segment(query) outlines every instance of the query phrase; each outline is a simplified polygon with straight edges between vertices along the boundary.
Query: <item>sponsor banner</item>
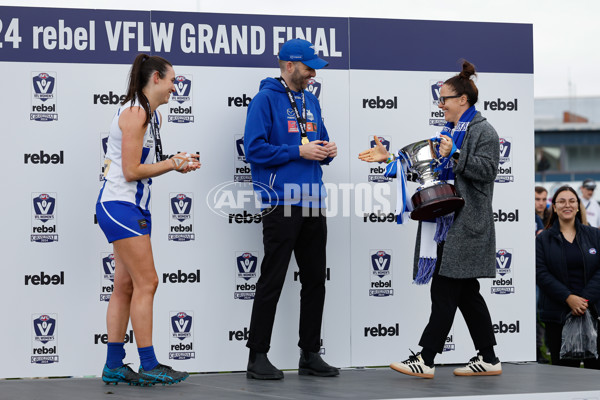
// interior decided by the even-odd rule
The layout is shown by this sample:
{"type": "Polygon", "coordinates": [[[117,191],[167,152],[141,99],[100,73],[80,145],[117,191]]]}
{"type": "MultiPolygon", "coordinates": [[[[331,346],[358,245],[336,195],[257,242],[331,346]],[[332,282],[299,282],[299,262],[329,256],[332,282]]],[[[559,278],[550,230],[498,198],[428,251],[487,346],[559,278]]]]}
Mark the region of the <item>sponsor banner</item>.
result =
{"type": "Polygon", "coordinates": [[[234,146],[235,150],[234,155],[234,171],[233,182],[252,182],[251,169],[250,163],[246,159],[245,155],[244,140],[244,135],[234,135],[234,146]]]}
{"type": "MultiPolygon", "coordinates": [[[[369,171],[368,177],[368,182],[380,183],[385,182],[389,182],[393,179],[384,176],[386,163],[384,162],[380,162],[376,164],[374,163],[369,163],[366,167],[369,171]]],[[[378,135],[379,140],[389,153],[391,146],[391,136],[382,136],[378,135]]],[[[371,134],[368,138],[369,147],[372,148],[376,146],[375,140],[371,134]]]]}
{"type": "Polygon", "coordinates": [[[439,103],[440,91],[444,81],[438,80],[429,80],[430,86],[430,93],[431,95],[429,103],[429,126],[435,126],[442,127],[446,125],[446,120],[444,119],[445,113],[443,110],[438,107],[439,103]]]}
{"type": "Polygon", "coordinates": [[[192,77],[189,73],[185,75],[177,75],[174,82],[175,92],[171,95],[168,107],[168,122],[177,123],[192,123],[194,122],[192,94],[192,77]]]}
{"type": "Polygon", "coordinates": [[[349,65],[348,38],[348,18],[205,13],[189,13],[153,11],[97,10],[21,7],[1,7],[2,22],[6,27],[2,52],[2,61],[56,62],[129,64],[139,52],[163,56],[175,65],[242,67],[273,67],[275,58],[282,44],[291,38],[303,38],[314,44],[314,50],[329,62],[329,69],[347,69],[349,65]],[[44,16],[43,21],[38,20],[40,15],[44,16]]]}
{"type": "Polygon", "coordinates": [[[447,338],[445,344],[444,342],[443,352],[455,351],[456,349],[456,345],[454,339],[454,329],[453,327],[451,332],[447,338]]]}
{"type": "Polygon", "coordinates": [[[500,154],[498,171],[497,176],[495,180],[496,183],[503,183],[514,182],[513,164],[512,155],[512,138],[508,137],[499,137],[500,147],[500,154]]]}
{"type": "Polygon", "coordinates": [[[170,193],[170,212],[168,241],[185,242],[195,240],[195,235],[193,229],[193,204],[192,193],[170,193]]]}
{"type": "Polygon", "coordinates": [[[109,133],[107,132],[100,132],[100,168],[99,181],[105,181],[105,173],[107,172],[109,165],[106,164],[111,162],[110,160],[106,160],[106,156],[107,148],[109,133]]]}
{"type": "Polygon", "coordinates": [[[31,363],[40,364],[50,364],[59,362],[58,347],[58,337],[57,322],[58,318],[56,313],[33,314],[31,319],[32,325],[32,342],[31,363]]]}
{"type": "Polygon", "coordinates": [[[255,296],[256,284],[259,275],[258,270],[258,263],[259,251],[237,251],[235,254],[236,269],[235,267],[235,286],[234,299],[245,300],[253,300],[255,296]]]}
{"type": "Polygon", "coordinates": [[[32,229],[31,242],[44,243],[57,242],[58,240],[56,216],[56,203],[57,193],[38,193],[32,193],[32,229]]]}
{"type": "Polygon", "coordinates": [[[30,120],[40,122],[57,121],[58,119],[57,106],[57,76],[56,72],[32,72],[32,98],[30,120]]]}
{"type": "Polygon", "coordinates": [[[170,346],[169,357],[170,360],[187,360],[195,358],[193,331],[193,311],[173,311],[169,313],[170,319],[170,337],[169,342],[170,346]]]}
{"type": "Polygon", "coordinates": [[[115,262],[114,255],[113,253],[103,252],[100,257],[101,259],[101,287],[100,294],[99,298],[101,302],[108,302],[114,289],[114,284],[115,262]]]}
{"type": "Polygon", "coordinates": [[[370,275],[369,296],[378,297],[387,297],[393,295],[392,280],[392,251],[388,249],[386,250],[370,250],[370,275]]]}
{"type": "Polygon", "coordinates": [[[491,293],[500,295],[513,294],[515,293],[515,285],[513,282],[513,249],[499,249],[496,254],[496,279],[492,280],[491,293]]]}

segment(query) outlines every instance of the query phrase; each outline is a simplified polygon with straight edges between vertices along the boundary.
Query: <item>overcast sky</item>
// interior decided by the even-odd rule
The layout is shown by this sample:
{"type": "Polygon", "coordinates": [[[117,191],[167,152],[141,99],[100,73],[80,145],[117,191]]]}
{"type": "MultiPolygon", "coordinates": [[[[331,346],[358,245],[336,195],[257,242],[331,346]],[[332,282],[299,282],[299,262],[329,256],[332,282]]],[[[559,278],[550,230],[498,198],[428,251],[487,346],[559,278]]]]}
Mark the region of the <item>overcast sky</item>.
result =
{"type": "MultiPolygon", "coordinates": [[[[317,16],[360,17],[406,19],[526,23],[532,23],[534,35],[534,94],[536,98],[583,96],[600,96],[600,80],[597,75],[600,68],[600,47],[596,41],[600,38],[600,0],[546,0],[542,1],[524,0],[322,0],[302,0],[293,2],[282,0],[173,0],[167,1],[147,0],[0,0],[0,5],[47,7],[180,11],[317,16]]],[[[439,46],[443,45],[442,37],[439,46]]]]}

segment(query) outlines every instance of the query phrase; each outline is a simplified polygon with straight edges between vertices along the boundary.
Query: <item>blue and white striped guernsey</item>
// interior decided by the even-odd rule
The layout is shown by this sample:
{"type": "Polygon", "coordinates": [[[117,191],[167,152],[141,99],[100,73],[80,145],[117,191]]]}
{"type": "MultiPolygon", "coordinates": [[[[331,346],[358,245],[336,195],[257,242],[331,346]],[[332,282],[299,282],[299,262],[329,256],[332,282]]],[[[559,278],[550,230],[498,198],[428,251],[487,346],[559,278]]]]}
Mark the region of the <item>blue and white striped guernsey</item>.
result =
{"type": "MultiPolygon", "coordinates": [[[[139,103],[135,102],[132,104],[129,102],[119,108],[112,121],[107,143],[107,149],[105,157],[105,180],[98,199],[99,202],[118,201],[123,201],[135,204],[144,210],[148,209],[150,198],[150,187],[152,183],[152,178],[147,178],[131,182],[127,182],[124,176],[122,168],[122,132],[119,126],[119,117],[127,108],[134,107],[140,107],[139,103]]],[[[155,141],[149,123],[143,138],[143,145],[141,161],[142,164],[152,164],[155,159],[155,141]]],[[[160,125],[159,115],[155,110],[153,117],[156,124],[160,125]]]]}

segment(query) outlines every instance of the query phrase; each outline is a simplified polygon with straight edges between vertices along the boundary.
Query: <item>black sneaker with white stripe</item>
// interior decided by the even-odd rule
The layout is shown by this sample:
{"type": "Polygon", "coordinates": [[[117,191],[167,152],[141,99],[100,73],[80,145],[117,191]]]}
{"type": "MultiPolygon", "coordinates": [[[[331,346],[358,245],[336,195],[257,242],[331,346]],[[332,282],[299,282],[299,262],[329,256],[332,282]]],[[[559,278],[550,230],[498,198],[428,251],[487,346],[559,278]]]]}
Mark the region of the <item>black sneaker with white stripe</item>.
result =
{"type": "Polygon", "coordinates": [[[467,365],[463,367],[454,370],[454,374],[458,376],[485,376],[498,375],[502,374],[502,369],[501,364],[497,356],[493,363],[486,363],[480,353],[478,355],[470,359],[467,365]]]}
{"type": "Polygon", "coordinates": [[[431,367],[425,364],[422,357],[420,352],[415,354],[411,349],[412,354],[406,361],[392,363],[389,367],[396,371],[405,374],[430,379],[434,377],[435,369],[434,365],[431,367]]]}

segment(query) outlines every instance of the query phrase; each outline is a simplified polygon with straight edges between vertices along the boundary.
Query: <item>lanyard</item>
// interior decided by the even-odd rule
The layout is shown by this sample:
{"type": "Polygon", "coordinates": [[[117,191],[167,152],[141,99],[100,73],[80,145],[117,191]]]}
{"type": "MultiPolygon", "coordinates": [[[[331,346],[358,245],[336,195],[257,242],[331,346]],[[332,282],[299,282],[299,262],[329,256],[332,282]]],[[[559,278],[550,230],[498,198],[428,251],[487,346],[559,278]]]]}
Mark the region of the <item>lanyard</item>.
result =
{"type": "Polygon", "coordinates": [[[306,114],[306,103],[305,99],[304,90],[301,90],[302,104],[302,116],[301,116],[297,106],[297,104],[292,93],[290,89],[283,78],[279,77],[280,78],[276,78],[284,87],[288,96],[291,106],[294,111],[301,135],[301,142],[303,145],[309,143],[309,140],[306,133],[306,123],[307,119],[306,114]]]}
{"type": "Polygon", "coordinates": [[[155,110],[154,115],[156,122],[153,117],[150,122],[150,129],[154,139],[155,143],[155,149],[156,161],[159,162],[163,160],[162,145],[160,134],[159,130],[158,117],[155,110]]]}

